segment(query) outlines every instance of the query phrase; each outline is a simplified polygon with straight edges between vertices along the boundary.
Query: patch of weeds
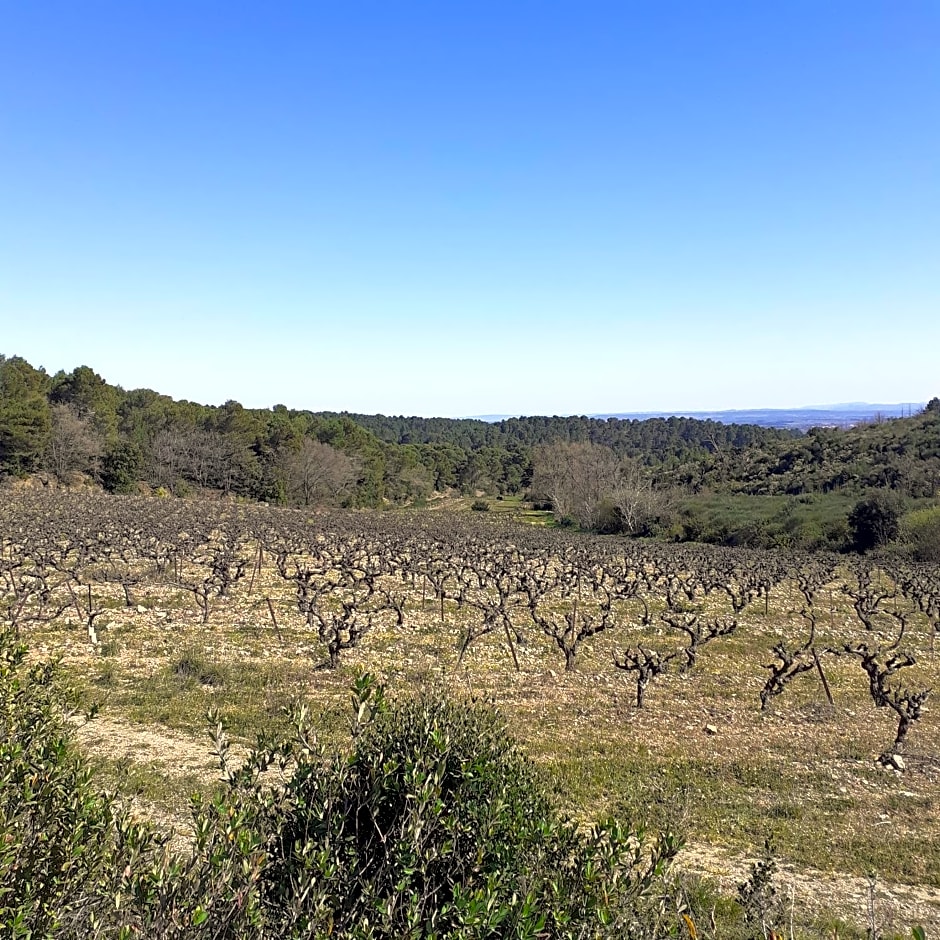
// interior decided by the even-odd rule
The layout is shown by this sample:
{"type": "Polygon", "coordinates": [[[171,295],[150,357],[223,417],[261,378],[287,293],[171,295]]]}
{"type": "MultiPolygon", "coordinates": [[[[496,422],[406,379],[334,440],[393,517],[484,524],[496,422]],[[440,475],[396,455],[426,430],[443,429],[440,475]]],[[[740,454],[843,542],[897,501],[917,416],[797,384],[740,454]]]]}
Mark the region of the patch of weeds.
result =
{"type": "Polygon", "coordinates": [[[846,734],[836,741],[837,756],[844,760],[853,761],[859,761],[867,763],[872,763],[876,755],[872,753],[866,743],[846,734]]]}
{"type": "Polygon", "coordinates": [[[788,820],[799,820],[805,817],[805,811],[803,807],[797,804],[784,802],[778,804],[772,805],[767,811],[766,815],[771,819],[779,820],[783,819],[788,820]]]}
{"type": "Polygon", "coordinates": [[[94,754],[89,759],[98,780],[106,790],[118,791],[124,796],[143,799],[167,811],[173,815],[179,814],[181,807],[186,807],[190,796],[195,793],[208,795],[213,788],[205,781],[194,774],[167,774],[154,764],[140,762],[126,756],[114,759],[94,754]]]}
{"type": "Polygon", "coordinates": [[[695,779],[688,767],[663,764],[642,753],[626,754],[612,757],[594,751],[551,763],[554,778],[557,782],[556,797],[578,805],[603,807],[617,817],[633,820],[640,825],[655,831],[669,831],[685,836],[693,808],[700,807],[704,797],[703,786],[709,790],[708,800],[715,797],[707,781],[695,779]]]}
{"type": "Polygon", "coordinates": [[[110,701],[110,707],[123,712],[133,721],[142,723],[155,722],[194,733],[203,733],[206,729],[206,714],[209,707],[217,709],[223,714],[231,735],[237,740],[251,740],[260,732],[286,727],[284,709],[299,698],[309,677],[309,668],[295,663],[250,660],[213,661],[197,650],[187,648],[150,677],[116,689],[110,701]]]}
{"type": "Polygon", "coordinates": [[[172,674],[183,680],[192,680],[202,685],[215,686],[222,686],[225,682],[225,670],[217,664],[209,662],[194,647],[184,651],[169,667],[172,674]]]}
{"type": "Polygon", "coordinates": [[[110,687],[114,685],[117,677],[117,667],[114,662],[106,661],[100,666],[94,679],[95,685],[102,687],[110,687]]]}
{"type": "Polygon", "coordinates": [[[872,827],[865,831],[854,833],[838,841],[840,867],[858,874],[873,871],[886,878],[903,883],[926,885],[935,888],[940,887],[940,845],[927,836],[906,832],[904,838],[900,839],[890,831],[890,827],[880,828],[872,827]]]}
{"type": "Polygon", "coordinates": [[[730,775],[737,784],[750,788],[758,788],[773,792],[788,792],[792,791],[792,785],[780,771],[780,767],[770,764],[759,764],[741,761],[732,761],[727,768],[730,775]]]}
{"type": "MultiPolygon", "coordinates": [[[[686,914],[692,922],[698,937],[720,937],[729,940],[740,936],[743,922],[740,906],[717,884],[710,879],[682,872],[677,879],[677,891],[686,908],[686,914]]],[[[679,937],[684,936],[680,930],[679,937]]]]}
{"type": "Polygon", "coordinates": [[[857,806],[857,801],[853,798],[846,796],[825,795],[820,804],[820,808],[824,813],[833,814],[842,814],[852,810],[857,806]]]}
{"type": "Polygon", "coordinates": [[[884,799],[884,806],[885,812],[898,814],[912,821],[917,821],[925,813],[931,812],[934,808],[934,799],[928,795],[920,795],[898,792],[894,792],[886,795],[884,799]]]}
{"type": "Polygon", "coordinates": [[[160,598],[159,607],[168,612],[187,612],[192,610],[194,606],[191,592],[175,591],[160,598]]]}
{"type": "Polygon", "coordinates": [[[791,716],[808,724],[817,724],[830,723],[839,718],[838,709],[825,702],[816,701],[804,704],[794,709],[791,716]]]}

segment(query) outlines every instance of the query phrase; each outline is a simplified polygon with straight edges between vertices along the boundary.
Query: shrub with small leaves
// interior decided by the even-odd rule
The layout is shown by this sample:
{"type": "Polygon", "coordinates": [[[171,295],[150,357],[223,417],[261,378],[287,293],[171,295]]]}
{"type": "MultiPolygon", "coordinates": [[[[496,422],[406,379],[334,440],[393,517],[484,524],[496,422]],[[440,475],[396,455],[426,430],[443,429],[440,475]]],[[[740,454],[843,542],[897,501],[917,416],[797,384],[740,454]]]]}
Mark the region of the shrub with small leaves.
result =
{"type": "Polygon", "coordinates": [[[254,753],[254,768],[261,774],[277,760],[292,769],[283,787],[264,792],[252,778],[247,788],[262,797],[268,859],[261,875],[263,906],[279,937],[325,933],[361,938],[424,937],[546,937],[619,936],[639,918],[642,903],[658,884],[678,846],[669,838],[649,839],[612,821],[584,833],[557,812],[533,768],[511,740],[501,719],[487,707],[428,694],[390,706],[371,678],[358,681],[354,702],[357,719],[351,753],[329,757],[314,743],[301,715],[293,743],[254,753]]]}
{"type": "Polygon", "coordinates": [[[69,748],[64,719],[66,692],[57,682],[54,663],[30,663],[25,649],[8,632],[0,634],[0,927],[12,938],[79,937],[88,936],[89,916],[109,902],[116,874],[128,862],[127,846],[136,839],[123,812],[110,796],[96,792],[88,766],[69,748]]]}
{"type": "Polygon", "coordinates": [[[775,881],[777,866],[770,840],[765,842],[762,856],[752,863],[747,880],[738,885],[737,901],[743,912],[745,929],[748,940],[765,940],[769,937],[777,935],[774,928],[780,924],[784,918],[781,901],[775,881]]]}
{"type": "Polygon", "coordinates": [[[131,818],[112,797],[96,793],[89,770],[69,748],[62,715],[63,700],[51,665],[29,665],[24,649],[5,635],[0,642],[0,924],[15,938],[207,938],[251,940],[329,936],[359,940],[402,938],[652,938],[669,935],[678,922],[664,876],[678,845],[668,837],[651,838],[611,820],[585,832],[557,810],[537,772],[513,742],[498,714],[483,705],[430,693],[390,705],[381,687],[369,676],[357,680],[353,695],[352,739],[345,749],[331,754],[317,741],[304,710],[298,711],[291,737],[260,742],[244,762],[232,762],[222,724],[217,720],[212,734],[226,778],[212,798],[193,798],[193,842],[185,853],[170,852],[167,836],[131,818]]]}

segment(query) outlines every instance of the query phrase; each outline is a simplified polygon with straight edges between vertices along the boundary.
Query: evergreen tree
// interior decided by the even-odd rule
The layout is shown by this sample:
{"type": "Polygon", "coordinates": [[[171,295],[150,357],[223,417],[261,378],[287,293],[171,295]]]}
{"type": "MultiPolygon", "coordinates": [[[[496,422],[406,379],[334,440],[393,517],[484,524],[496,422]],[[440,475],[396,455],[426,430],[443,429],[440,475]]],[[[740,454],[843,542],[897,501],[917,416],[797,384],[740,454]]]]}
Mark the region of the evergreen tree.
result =
{"type": "Polygon", "coordinates": [[[0,354],[0,470],[18,475],[28,473],[39,468],[51,425],[50,411],[47,395],[49,379],[44,371],[33,368],[25,359],[16,356],[8,358],[0,354]]]}

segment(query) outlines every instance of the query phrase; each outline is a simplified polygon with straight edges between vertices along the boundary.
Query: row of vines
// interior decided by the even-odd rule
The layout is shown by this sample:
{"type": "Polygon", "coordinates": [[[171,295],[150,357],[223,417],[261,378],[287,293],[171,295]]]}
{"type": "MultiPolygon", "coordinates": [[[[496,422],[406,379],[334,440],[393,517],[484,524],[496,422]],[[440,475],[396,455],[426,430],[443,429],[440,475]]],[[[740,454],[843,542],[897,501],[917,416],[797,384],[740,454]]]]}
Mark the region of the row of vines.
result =
{"type": "Polygon", "coordinates": [[[524,650],[537,641],[553,649],[564,672],[578,669],[583,652],[603,634],[615,641],[608,667],[631,677],[638,709],[648,705],[648,688],[664,673],[692,674],[708,647],[745,633],[753,619],[784,611],[786,626],[752,663],[764,680],[754,705],[764,710],[800,675],[815,671],[831,701],[826,665],[836,656],[856,663],[875,707],[889,710],[897,720],[895,738],[888,742],[879,760],[897,767],[910,731],[922,714],[931,689],[909,678],[919,660],[932,657],[940,622],[940,570],[937,566],[887,559],[749,551],[593,537],[453,515],[384,513],[314,513],[260,506],[20,490],[6,492],[0,507],[0,618],[19,636],[66,617],[87,632],[88,642],[97,648],[114,603],[133,607],[144,584],[163,583],[190,597],[193,615],[209,629],[235,595],[256,595],[272,631],[280,634],[279,612],[287,604],[316,639],[326,665],[335,668],[380,625],[406,627],[410,612],[432,606],[443,630],[454,629],[458,665],[483,640],[503,647],[510,669],[525,670],[524,650]]]}

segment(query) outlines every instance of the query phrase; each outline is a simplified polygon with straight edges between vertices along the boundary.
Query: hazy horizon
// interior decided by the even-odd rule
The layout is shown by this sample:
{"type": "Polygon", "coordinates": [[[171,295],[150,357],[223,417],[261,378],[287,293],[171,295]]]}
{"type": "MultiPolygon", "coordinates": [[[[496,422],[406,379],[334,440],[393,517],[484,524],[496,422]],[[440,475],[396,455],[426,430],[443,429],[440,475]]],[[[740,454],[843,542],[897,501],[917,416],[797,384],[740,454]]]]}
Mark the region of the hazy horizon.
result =
{"type": "Polygon", "coordinates": [[[106,0],[92,5],[6,4],[0,47],[0,347],[53,371],[88,364],[115,385],[145,387],[191,401],[404,415],[553,414],[792,408],[792,401],[926,401],[935,395],[935,350],[940,347],[940,125],[932,118],[940,93],[940,7],[859,0],[778,5],[485,2],[466,8],[420,2],[399,10],[373,1],[340,6],[290,3],[254,8],[217,3],[125,4],[106,0]]]}
{"type": "MultiPolygon", "coordinates": [[[[551,412],[496,412],[447,415],[432,413],[409,413],[379,410],[366,412],[350,408],[311,408],[286,401],[258,405],[236,399],[243,407],[268,410],[281,404],[292,410],[323,411],[369,415],[383,415],[387,417],[448,418],[456,420],[471,420],[494,421],[519,417],[642,417],[718,415],[781,413],[800,413],[852,411],[876,414],[883,410],[890,413],[886,417],[895,417],[895,411],[901,414],[922,409],[928,401],[879,402],[853,401],[766,407],[758,405],[738,405],[730,408],[710,409],[692,408],[606,409],[590,412],[566,410],[551,412]]],[[[102,375],[105,380],[129,392],[146,388],[159,394],[171,395],[164,389],[132,384],[126,386],[112,381],[107,375],[102,375]]],[[[68,372],[80,365],[89,367],[98,372],[93,362],[77,363],[69,368],[48,369],[42,362],[30,362],[34,367],[41,368],[51,375],[59,371],[68,372]]],[[[199,405],[218,406],[233,399],[233,395],[225,395],[213,401],[180,398],[170,395],[178,401],[187,400],[199,405]]],[[[0,350],[0,354],[7,357],[21,355],[17,352],[0,350]]]]}

